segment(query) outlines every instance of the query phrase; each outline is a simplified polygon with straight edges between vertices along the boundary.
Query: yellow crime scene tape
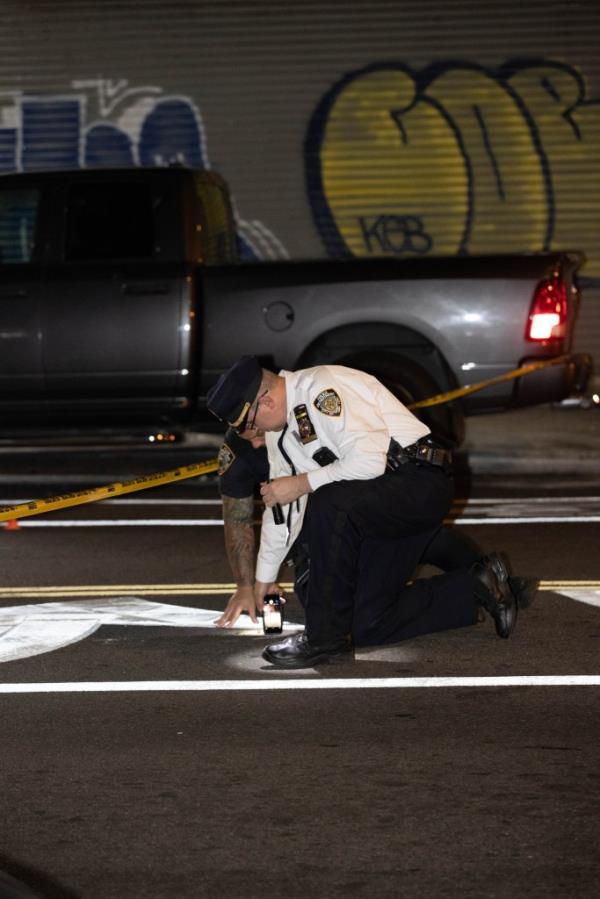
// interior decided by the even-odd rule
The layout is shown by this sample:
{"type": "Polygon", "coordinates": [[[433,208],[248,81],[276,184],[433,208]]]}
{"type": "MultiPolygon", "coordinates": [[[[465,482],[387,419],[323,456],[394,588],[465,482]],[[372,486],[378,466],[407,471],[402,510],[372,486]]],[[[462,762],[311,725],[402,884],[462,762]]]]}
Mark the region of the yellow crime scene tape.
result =
{"type": "Polygon", "coordinates": [[[97,501],[162,485],[176,481],[213,473],[218,470],[218,462],[216,458],[203,463],[191,464],[168,471],[156,473],[122,482],[116,482],[108,485],[45,499],[33,500],[29,502],[0,508],[0,521],[9,521],[24,517],[36,515],[73,506],[97,501]]]}
{"type": "Polygon", "coordinates": [[[428,407],[446,402],[465,396],[482,389],[491,386],[521,377],[532,372],[571,361],[572,357],[568,355],[563,355],[553,359],[530,363],[493,378],[434,396],[412,404],[407,408],[411,410],[428,407]]]}
{"type": "MultiPolygon", "coordinates": [[[[94,502],[124,494],[143,490],[184,479],[213,473],[218,470],[218,462],[216,458],[203,463],[191,464],[169,471],[156,473],[126,481],[45,499],[33,500],[29,502],[0,508],[0,522],[10,522],[22,518],[83,504],[94,502]]],[[[408,408],[412,410],[436,405],[453,400],[493,385],[518,378],[530,373],[552,366],[567,363],[572,358],[566,354],[549,360],[531,363],[490,379],[440,394],[412,404],[408,408]]]]}

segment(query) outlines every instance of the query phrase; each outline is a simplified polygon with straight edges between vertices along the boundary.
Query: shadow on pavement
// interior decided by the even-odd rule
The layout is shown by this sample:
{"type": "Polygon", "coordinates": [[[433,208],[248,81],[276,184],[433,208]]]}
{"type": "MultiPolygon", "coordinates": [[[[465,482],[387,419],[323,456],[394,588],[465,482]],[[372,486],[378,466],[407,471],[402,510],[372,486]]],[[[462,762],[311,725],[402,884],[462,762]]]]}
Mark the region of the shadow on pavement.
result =
{"type": "Polygon", "coordinates": [[[46,873],[21,863],[4,855],[0,855],[0,899],[81,899],[79,894],[59,884],[46,873]]]}

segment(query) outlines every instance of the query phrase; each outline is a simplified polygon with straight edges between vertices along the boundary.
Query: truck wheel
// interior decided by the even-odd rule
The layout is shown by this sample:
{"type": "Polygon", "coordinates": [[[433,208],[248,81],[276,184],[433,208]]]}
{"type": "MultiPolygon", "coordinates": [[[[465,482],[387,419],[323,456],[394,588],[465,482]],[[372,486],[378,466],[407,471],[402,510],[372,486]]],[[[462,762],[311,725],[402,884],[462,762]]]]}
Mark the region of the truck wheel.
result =
{"type": "MultiPolygon", "coordinates": [[[[428,372],[412,360],[395,354],[383,353],[375,358],[371,353],[354,355],[339,361],[340,364],[359,369],[375,376],[406,406],[441,393],[441,389],[428,372]]],[[[459,405],[454,402],[414,410],[414,414],[428,425],[435,437],[450,447],[457,447],[463,442],[465,434],[464,417],[459,405]]]]}

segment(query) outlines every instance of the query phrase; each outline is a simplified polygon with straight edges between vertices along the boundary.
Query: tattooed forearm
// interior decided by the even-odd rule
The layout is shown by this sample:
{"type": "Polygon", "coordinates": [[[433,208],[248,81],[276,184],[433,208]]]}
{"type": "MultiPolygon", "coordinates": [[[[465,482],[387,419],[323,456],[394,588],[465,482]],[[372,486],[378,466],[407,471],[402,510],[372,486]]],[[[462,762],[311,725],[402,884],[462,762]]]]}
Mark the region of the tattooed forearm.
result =
{"type": "Polygon", "coordinates": [[[225,537],[225,543],[227,555],[234,579],[238,585],[254,585],[255,551],[254,518],[254,497],[233,498],[222,496],[225,537]]]}

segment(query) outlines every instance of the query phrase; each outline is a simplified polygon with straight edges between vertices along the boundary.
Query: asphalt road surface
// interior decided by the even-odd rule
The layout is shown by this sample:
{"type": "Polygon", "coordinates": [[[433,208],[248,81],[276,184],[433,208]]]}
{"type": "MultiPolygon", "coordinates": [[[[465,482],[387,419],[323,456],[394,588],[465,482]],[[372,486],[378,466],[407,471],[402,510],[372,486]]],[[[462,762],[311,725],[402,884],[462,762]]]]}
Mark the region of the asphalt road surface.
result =
{"type": "MultiPolygon", "coordinates": [[[[489,620],[470,628],[357,652],[354,660],[301,672],[274,672],[259,656],[267,640],[247,622],[227,633],[213,627],[214,612],[224,607],[230,588],[215,485],[197,481],[24,520],[17,530],[1,529],[0,642],[1,775],[0,870],[13,878],[11,888],[0,879],[0,897],[25,896],[133,899],[288,896],[293,897],[597,897],[600,868],[599,661],[600,613],[599,542],[600,484],[550,482],[472,483],[453,514],[455,524],[487,550],[507,550],[516,571],[540,576],[543,588],[509,640],[499,641],[489,620]]],[[[172,467],[171,459],[123,459],[121,468],[102,453],[79,463],[68,453],[62,463],[44,456],[5,460],[1,504],[71,490],[126,475],[172,467]]],[[[289,627],[302,626],[299,608],[292,597],[287,609],[289,627]]]]}

